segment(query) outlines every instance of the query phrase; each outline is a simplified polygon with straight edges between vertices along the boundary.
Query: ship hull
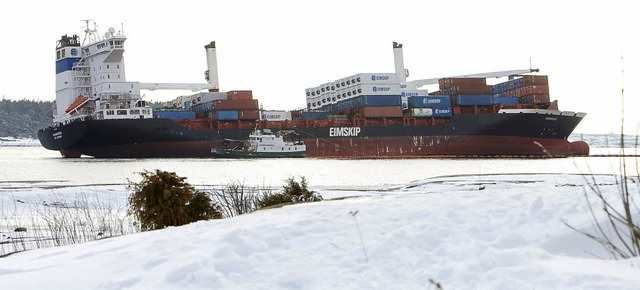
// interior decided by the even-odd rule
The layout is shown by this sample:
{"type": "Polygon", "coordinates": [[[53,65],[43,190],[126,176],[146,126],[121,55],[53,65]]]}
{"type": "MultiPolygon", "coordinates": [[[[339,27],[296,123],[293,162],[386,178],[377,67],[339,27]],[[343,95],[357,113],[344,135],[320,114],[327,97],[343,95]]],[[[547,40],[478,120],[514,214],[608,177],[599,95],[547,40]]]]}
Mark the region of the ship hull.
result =
{"type": "MultiPolygon", "coordinates": [[[[530,114],[463,114],[452,117],[449,122],[439,125],[359,126],[295,126],[286,129],[295,131],[307,147],[306,156],[320,158],[413,158],[436,157],[558,157],[576,155],[588,155],[588,146],[573,144],[566,139],[583,117],[577,116],[530,114]]],[[[253,129],[190,129],[169,119],[149,119],[107,120],[87,120],[45,129],[39,131],[39,138],[44,148],[60,151],[66,157],[92,156],[99,158],[205,158],[214,157],[211,149],[222,148],[224,139],[246,140],[253,129]]]]}

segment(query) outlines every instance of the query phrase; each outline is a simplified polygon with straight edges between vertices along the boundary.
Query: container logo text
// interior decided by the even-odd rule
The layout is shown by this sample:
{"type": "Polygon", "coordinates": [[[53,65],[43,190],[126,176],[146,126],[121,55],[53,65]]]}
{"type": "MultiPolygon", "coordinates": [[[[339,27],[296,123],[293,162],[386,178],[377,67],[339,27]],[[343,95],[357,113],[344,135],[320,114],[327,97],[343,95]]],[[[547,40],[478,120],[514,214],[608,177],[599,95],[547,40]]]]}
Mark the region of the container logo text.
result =
{"type": "Polygon", "coordinates": [[[355,137],[360,135],[361,129],[360,127],[330,127],[329,130],[329,136],[332,137],[355,137]]]}
{"type": "Polygon", "coordinates": [[[426,99],[423,99],[423,103],[426,104],[439,104],[443,101],[440,99],[435,99],[430,98],[426,99]]]}
{"type": "Polygon", "coordinates": [[[391,90],[391,87],[383,87],[377,86],[379,87],[373,86],[373,91],[376,92],[387,92],[391,90]]]}
{"type": "Polygon", "coordinates": [[[376,75],[372,75],[371,78],[372,81],[376,81],[389,80],[389,76],[382,76],[376,75]]]}

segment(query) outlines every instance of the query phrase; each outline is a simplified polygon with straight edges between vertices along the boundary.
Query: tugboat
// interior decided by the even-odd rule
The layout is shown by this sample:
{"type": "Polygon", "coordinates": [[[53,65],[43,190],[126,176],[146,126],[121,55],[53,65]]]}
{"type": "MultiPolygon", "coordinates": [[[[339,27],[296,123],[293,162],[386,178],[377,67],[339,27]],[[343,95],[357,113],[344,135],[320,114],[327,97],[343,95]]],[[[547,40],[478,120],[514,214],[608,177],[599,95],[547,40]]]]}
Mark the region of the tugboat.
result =
{"type": "Polygon", "coordinates": [[[294,131],[281,131],[276,134],[272,133],[270,129],[264,129],[262,130],[256,130],[249,136],[248,147],[244,141],[238,140],[225,139],[222,148],[211,148],[212,155],[217,158],[300,158],[306,156],[306,145],[300,140],[298,134],[298,140],[294,141],[284,141],[284,136],[294,131]]]}

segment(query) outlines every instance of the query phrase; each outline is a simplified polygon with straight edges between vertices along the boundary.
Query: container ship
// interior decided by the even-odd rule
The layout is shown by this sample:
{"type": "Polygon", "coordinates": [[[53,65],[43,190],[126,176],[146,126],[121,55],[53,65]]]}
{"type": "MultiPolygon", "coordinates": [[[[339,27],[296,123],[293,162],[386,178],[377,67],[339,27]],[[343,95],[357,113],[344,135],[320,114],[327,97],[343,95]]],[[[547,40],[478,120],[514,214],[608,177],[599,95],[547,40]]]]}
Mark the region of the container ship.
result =
{"type": "Polygon", "coordinates": [[[82,45],[77,35],[62,36],[56,45],[56,107],[52,126],[39,130],[38,137],[44,148],[58,151],[66,158],[89,156],[100,158],[214,158],[212,152],[223,147],[225,140],[248,140],[250,134],[256,130],[269,129],[303,142],[306,146],[306,157],[331,158],[514,157],[563,157],[589,154],[589,145],[583,141],[569,142],[568,137],[586,114],[559,110],[557,101],[550,99],[548,77],[533,69],[516,70],[414,80],[407,80],[408,72],[404,67],[402,44],[393,43],[394,71],[389,73],[359,73],[325,82],[306,89],[306,108],[294,110],[261,110],[259,102],[250,90],[219,91],[215,41],[205,45],[207,62],[206,83],[143,83],[126,81],[124,59],[125,36],[111,28],[101,37],[88,21],[82,45]],[[158,90],[163,89],[193,90],[193,95],[175,97],[172,101],[154,104],[142,99],[141,90],[158,90]]]}

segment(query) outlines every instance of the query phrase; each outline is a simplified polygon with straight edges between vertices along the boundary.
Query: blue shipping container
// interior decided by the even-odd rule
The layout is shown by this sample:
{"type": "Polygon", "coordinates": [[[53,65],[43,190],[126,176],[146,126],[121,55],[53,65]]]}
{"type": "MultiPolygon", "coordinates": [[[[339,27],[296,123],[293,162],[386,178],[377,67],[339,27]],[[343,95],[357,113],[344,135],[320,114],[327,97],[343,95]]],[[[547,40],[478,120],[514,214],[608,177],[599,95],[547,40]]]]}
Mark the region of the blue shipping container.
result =
{"type": "Polygon", "coordinates": [[[451,108],[451,102],[449,96],[444,96],[432,95],[430,96],[417,96],[409,97],[408,102],[410,107],[415,108],[441,108],[445,109],[447,108],[451,108]]]}
{"type": "Polygon", "coordinates": [[[355,98],[355,106],[401,106],[402,104],[401,95],[365,95],[355,98]]]}
{"type": "Polygon", "coordinates": [[[325,116],[330,115],[330,112],[328,111],[312,111],[310,112],[304,111],[300,114],[302,115],[299,117],[294,118],[294,120],[317,120],[325,116]]]}
{"type": "Polygon", "coordinates": [[[513,105],[518,104],[518,98],[512,97],[500,97],[502,96],[496,97],[494,95],[494,103],[496,104],[513,105]]]}
{"type": "Polygon", "coordinates": [[[215,111],[217,121],[218,120],[237,120],[239,119],[239,115],[237,110],[217,110],[219,111],[215,111]]]}
{"type": "Polygon", "coordinates": [[[450,108],[446,109],[436,108],[435,108],[434,107],[432,116],[435,117],[451,117],[452,115],[452,109],[450,108]]]}
{"type": "Polygon", "coordinates": [[[493,95],[487,94],[474,94],[472,95],[459,95],[455,96],[455,101],[458,106],[472,106],[476,105],[481,106],[485,106],[492,105],[493,103],[493,95]]]}
{"type": "Polygon", "coordinates": [[[154,115],[155,115],[160,118],[171,119],[182,119],[195,118],[195,112],[189,111],[154,111],[154,115]]]}

